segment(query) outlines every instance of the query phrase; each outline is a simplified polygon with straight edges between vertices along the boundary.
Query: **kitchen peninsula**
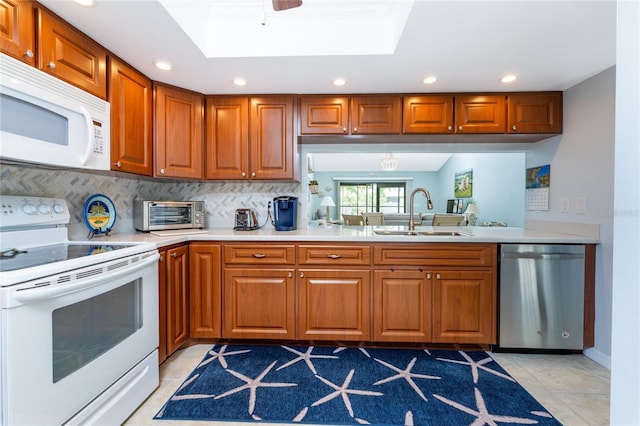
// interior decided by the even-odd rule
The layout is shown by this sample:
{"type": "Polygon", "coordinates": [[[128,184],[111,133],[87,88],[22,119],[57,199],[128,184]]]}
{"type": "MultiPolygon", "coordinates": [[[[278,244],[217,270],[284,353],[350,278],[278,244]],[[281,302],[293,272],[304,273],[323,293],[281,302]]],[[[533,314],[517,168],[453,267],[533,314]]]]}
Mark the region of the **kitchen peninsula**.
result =
{"type": "Polygon", "coordinates": [[[579,235],[533,229],[477,227],[416,227],[417,235],[392,235],[397,231],[405,231],[407,227],[389,226],[320,226],[286,232],[267,229],[252,231],[235,231],[224,229],[210,229],[203,233],[158,236],[144,233],[122,234],[106,237],[111,242],[154,242],[161,252],[160,273],[161,292],[165,291],[167,298],[161,302],[160,320],[167,342],[161,342],[161,361],[180,347],[194,341],[224,339],[331,341],[494,345],[498,343],[498,255],[501,243],[552,244],[571,244],[586,245],[584,347],[593,346],[595,244],[599,243],[597,235],[589,232],[579,235]],[[392,231],[391,235],[377,232],[392,231]]]}

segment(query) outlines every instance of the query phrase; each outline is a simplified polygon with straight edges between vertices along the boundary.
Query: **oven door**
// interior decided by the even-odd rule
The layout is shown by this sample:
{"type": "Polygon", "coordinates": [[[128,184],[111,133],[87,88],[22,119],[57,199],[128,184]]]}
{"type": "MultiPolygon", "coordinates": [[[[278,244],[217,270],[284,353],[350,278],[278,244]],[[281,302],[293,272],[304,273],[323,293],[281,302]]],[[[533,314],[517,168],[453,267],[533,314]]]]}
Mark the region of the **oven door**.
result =
{"type": "Polygon", "coordinates": [[[2,424],[19,425],[25,424],[60,425],[79,412],[158,347],[158,298],[157,251],[148,254],[110,261],[94,266],[2,289],[2,388],[2,424]]]}

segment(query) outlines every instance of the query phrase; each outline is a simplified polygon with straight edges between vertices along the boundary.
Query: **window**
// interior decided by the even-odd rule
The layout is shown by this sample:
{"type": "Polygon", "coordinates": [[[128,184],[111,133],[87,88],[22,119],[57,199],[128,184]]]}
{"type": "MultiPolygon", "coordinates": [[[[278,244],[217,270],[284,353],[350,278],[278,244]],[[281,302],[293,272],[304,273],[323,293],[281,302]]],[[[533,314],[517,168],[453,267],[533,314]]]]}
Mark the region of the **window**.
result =
{"type": "Polygon", "coordinates": [[[341,181],[339,187],[339,208],[340,214],[358,214],[365,212],[405,213],[405,182],[367,182],[341,181]]]}

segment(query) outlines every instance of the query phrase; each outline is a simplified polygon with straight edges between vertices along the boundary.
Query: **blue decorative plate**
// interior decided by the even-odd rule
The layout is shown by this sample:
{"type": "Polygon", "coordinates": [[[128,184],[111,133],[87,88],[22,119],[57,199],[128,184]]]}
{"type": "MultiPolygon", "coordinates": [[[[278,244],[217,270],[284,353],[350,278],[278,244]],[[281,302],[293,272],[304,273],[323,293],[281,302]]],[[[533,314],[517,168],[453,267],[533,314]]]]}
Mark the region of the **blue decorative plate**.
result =
{"type": "Polygon", "coordinates": [[[116,220],[116,210],[114,204],[110,198],[102,194],[94,194],[87,199],[84,205],[83,216],[85,224],[93,234],[109,233],[112,230],[116,220]]]}

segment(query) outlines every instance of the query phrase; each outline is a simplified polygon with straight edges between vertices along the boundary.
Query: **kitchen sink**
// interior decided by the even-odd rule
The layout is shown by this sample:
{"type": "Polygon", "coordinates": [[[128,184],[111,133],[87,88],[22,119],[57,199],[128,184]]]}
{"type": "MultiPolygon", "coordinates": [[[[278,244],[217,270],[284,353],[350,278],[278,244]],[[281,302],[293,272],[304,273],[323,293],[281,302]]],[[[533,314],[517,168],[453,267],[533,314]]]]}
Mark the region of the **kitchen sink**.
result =
{"type": "Polygon", "coordinates": [[[401,236],[473,236],[473,234],[464,232],[456,231],[420,231],[398,230],[374,230],[373,232],[378,235],[401,236]]]}

